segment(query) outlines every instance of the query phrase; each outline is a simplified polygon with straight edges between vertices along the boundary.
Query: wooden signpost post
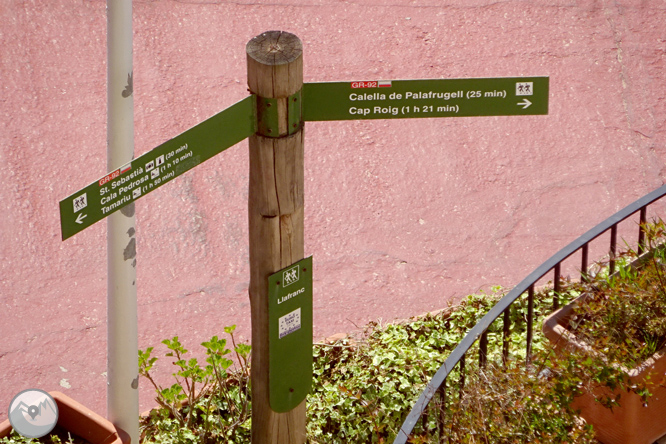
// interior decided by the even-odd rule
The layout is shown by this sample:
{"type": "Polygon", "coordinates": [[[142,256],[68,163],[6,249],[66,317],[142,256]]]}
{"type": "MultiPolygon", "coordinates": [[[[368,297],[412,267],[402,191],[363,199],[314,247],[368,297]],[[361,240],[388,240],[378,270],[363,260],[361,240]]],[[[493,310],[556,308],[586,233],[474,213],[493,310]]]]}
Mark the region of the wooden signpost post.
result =
{"type": "Polygon", "coordinates": [[[104,176],[60,202],[61,228],[64,240],[131,203],[249,136],[250,181],[248,202],[252,339],[252,442],[260,444],[300,444],[305,442],[306,412],[305,399],[312,382],[312,258],[304,258],[304,150],[303,125],[305,121],[482,116],[541,115],[548,114],[549,77],[526,77],[475,79],[448,79],[303,83],[303,50],[301,41],[293,34],[272,30],[253,38],[246,46],[248,84],[251,95],[198,125],[104,176]]]}
{"type": "Polygon", "coordinates": [[[251,93],[256,95],[258,132],[249,138],[250,161],[248,215],[249,223],[250,280],[249,287],[252,323],[252,356],[251,369],[252,391],[252,443],[304,443],[306,422],[305,395],[291,411],[277,414],[269,401],[269,277],[276,272],[304,258],[304,152],[300,94],[303,84],[302,43],[295,35],[274,31],[256,37],[247,44],[248,85],[251,93]]]}

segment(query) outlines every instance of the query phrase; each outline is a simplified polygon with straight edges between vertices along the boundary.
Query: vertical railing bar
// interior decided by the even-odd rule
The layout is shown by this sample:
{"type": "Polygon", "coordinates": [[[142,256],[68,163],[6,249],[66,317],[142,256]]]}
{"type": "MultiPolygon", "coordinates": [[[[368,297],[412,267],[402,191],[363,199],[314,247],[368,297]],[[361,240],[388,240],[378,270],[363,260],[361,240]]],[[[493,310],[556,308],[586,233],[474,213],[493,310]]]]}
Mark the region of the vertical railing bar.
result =
{"type": "Polygon", "coordinates": [[[528,304],[527,327],[526,362],[529,365],[531,361],[532,346],[533,334],[533,328],[534,306],[534,284],[531,284],[528,290],[528,304]]]}
{"type": "Polygon", "coordinates": [[[459,369],[460,373],[459,386],[459,399],[462,399],[464,386],[465,386],[465,368],[466,354],[463,354],[459,362],[460,363],[460,367],[459,369]]]}
{"type": "Polygon", "coordinates": [[[488,344],[487,331],[484,331],[480,337],[479,346],[479,367],[483,369],[486,365],[487,359],[487,346],[488,344]]]}
{"type": "Polygon", "coordinates": [[[446,400],[447,395],[446,384],[446,378],[437,390],[439,396],[441,405],[439,410],[438,421],[438,430],[440,444],[444,442],[444,426],[446,422],[446,413],[447,409],[446,400]]]}
{"type": "Polygon", "coordinates": [[[589,245],[589,241],[582,246],[581,252],[582,254],[581,265],[581,280],[585,282],[589,281],[588,274],[588,261],[589,245]]]}
{"type": "Polygon", "coordinates": [[[509,352],[510,330],[510,306],[504,310],[503,329],[503,340],[502,359],[503,365],[506,366],[508,361],[509,352]]]}
{"type": "Polygon", "coordinates": [[[553,287],[554,285],[553,308],[553,312],[559,308],[559,295],[560,289],[561,267],[561,263],[555,264],[554,270],[553,287]]]}
{"type": "MultiPolygon", "coordinates": [[[[589,242],[611,228],[609,272],[614,273],[616,259],[618,223],[640,210],[639,246],[638,250],[643,253],[646,249],[645,238],[645,228],[647,212],[647,204],[638,210],[634,208],[638,205],[632,205],[629,213],[629,206],[603,223],[603,231],[596,232],[597,228],[601,228],[602,224],[579,238],[573,250],[567,254],[564,258],[570,257],[577,249],[581,249],[581,278],[589,281],[589,242]],[[613,219],[619,221],[609,227],[608,223],[613,219]],[[583,238],[585,243],[581,245],[583,238]]],[[[432,432],[439,432],[439,442],[445,442],[444,432],[448,410],[446,405],[448,394],[446,389],[447,381],[446,376],[434,393],[441,401],[442,407],[438,413],[437,423],[434,428],[427,429],[427,419],[424,419],[428,435],[432,432]]],[[[532,349],[534,322],[534,300],[536,280],[533,280],[528,289],[527,337],[526,350],[526,360],[528,366],[532,358],[532,349]]],[[[539,271],[546,266],[554,267],[546,270],[554,270],[554,289],[553,309],[559,308],[559,295],[561,291],[561,264],[564,259],[560,258],[557,264],[551,265],[553,261],[549,260],[535,271],[539,271]]],[[[505,305],[503,312],[504,320],[503,343],[503,360],[506,364],[508,357],[508,342],[511,334],[510,311],[511,304],[516,301],[516,296],[512,296],[511,302],[505,305]]],[[[412,418],[415,414],[420,414],[425,411],[421,408],[415,407],[401,428],[402,435],[409,439],[414,424],[421,418],[412,418]]],[[[458,359],[459,367],[459,399],[462,399],[466,380],[466,352],[458,359]]],[[[479,359],[481,365],[485,365],[487,360],[487,331],[481,333],[479,359]]],[[[551,259],[569,250],[569,246],[551,259]]],[[[656,199],[665,196],[666,192],[662,192],[656,199]]],[[[401,436],[396,442],[405,443],[401,436]]],[[[440,371],[449,365],[447,361],[440,371]]],[[[465,350],[469,351],[470,342],[465,350]]],[[[495,315],[494,321],[500,316],[495,315]]],[[[545,275],[541,274],[537,280],[545,275]]],[[[523,293],[517,297],[523,297],[523,293]]],[[[643,203],[639,201],[634,204],[643,203]]],[[[432,400],[432,397],[426,398],[432,400]]]]}
{"type": "Polygon", "coordinates": [[[617,238],[617,224],[614,224],[611,228],[610,248],[610,252],[609,275],[612,275],[615,271],[615,265],[617,238]]]}
{"type": "Polygon", "coordinates": [[[643,207],[640,211],[639,233],[638,246],[638,251],[639,255],[643,254],[646,250],[645,241],[645,226],[647,222],[647,207],[643,207]]]}
{"type": "Polygon", "coordinates": [[[424,430],[424,434],[427,438],[429,435],[428,425],[429,415],[429,411],[431,406],[429,403],[424,410],[421,417],[423,432],[424,430]]]}

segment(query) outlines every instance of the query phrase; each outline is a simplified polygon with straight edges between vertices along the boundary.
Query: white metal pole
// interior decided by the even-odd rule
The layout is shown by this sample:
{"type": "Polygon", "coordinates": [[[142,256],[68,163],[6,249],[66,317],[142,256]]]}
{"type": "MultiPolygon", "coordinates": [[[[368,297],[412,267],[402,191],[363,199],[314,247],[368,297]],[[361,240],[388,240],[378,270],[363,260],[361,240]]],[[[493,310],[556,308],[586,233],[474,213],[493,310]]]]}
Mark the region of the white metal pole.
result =
{"type": "MultiPolygon", "coordinates": [[[[138,360],[137,294],[136,289],[136,247],[134,202],[107,218],[108,291],[107,296],[108,317],[107,348],[107,414],[110,421],[130,435],[132,444],[139,443],[138,360]]],[[[132,0],[107,0],[107,169],[112,171],[125,165],[133,159],[134,151],[132,33],[132,0]]]]}

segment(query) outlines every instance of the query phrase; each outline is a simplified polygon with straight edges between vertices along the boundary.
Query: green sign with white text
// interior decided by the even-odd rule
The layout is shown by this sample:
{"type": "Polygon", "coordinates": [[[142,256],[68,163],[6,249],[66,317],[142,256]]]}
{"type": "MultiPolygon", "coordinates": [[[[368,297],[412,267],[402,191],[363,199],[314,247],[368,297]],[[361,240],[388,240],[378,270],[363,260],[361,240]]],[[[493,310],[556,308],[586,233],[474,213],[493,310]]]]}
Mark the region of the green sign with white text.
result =
{"type": "MultiPolygon", "coordinates": [[[[546,115],[548,111],[549,77],[509,77],[503,78],[442,79],[305,83],[302,92],[302,121],[316,121],[410,118],[485,116],[546,115]]],[[[197,165],[255,133],[259,125],[267,123],[257,121],[257,97],[252,95],[103,177],[61,201],[60,208],[62,239],[66,239],[131,203],[197,165]]],[[[264,118],[271,118],[277,121],[277,114],[265,113],[264,118]]]]}
{"type": "Polygon", "coordinates": [[[303,401],[311,389],[313,373],[312,367],[313,359],[312,351],[313,345],[313,298],[312,275],[312,255],[286,268],[275,273],[268,278],[269,299],[268,303],[269,361],[269,401],[271,409],[277,412],[286,412],[291,410],[303,401]]]}
{"type": "Polygon", "coordinates": [[[199,164],[248,137],[256,131],[255,106],[255,97],[251,95],[214,116],[117,169],[61,201],[60,208],[62,239],[64,240],[133,202],[199,164]]]}
{"type": "Polygon", "coordinates": [[[311,83],[303,84],[303,120],[311,121],[410,118],[485,116],[537,115],[548,114],[549,77],[513,77],[503,78],[442,79],[311,83]]]}

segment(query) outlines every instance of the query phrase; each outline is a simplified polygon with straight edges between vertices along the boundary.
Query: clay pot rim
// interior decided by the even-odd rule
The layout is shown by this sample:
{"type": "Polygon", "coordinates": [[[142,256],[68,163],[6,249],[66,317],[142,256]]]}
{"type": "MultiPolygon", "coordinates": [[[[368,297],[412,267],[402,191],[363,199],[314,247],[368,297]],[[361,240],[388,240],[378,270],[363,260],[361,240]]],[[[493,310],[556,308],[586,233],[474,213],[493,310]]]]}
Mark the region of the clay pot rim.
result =
{"type": "MultiPolygon", "coordinates": [[[[60,420],[65,418],[63,413],[68,412],[75,412],[69,417],[76,417],[75,427],[62,427],[70,432],[79,436],[92,444],[130,444],[131,440],[130,436],[123,430],[115,426],[105,418],[98,414],[61,392],[57,391],[50,391],[49,393],[54,399],[58,405],[59,413],[58,424],[62,425],[60,420]],[[88,437],[82,436],[79,429],[87,425],[92,426],[98,430],[103,430],[102,435],[107,435],[103,439],[91,441],[88,437]]],[[[8,419],[0,424],[0,438],[4,437],[9,435],[13,429],[8,419]]]]}
{"type": "MultiPolygon", "coordinates": [[[[576,314],[576,308],[582,305],[586,299],[591,297],[590,293],[583,293],[568,304],[555,311],[544,320],[542,330],[546,336],[557,349],[567,346],[571,346],[581,351],[586,352],[605,359],[603,354],[575,335],[567,326],[572,316],[576,314]]],[[[646,374],[652,370],[658,360],[666,356],[666,345],[635,367],[629,368],[619,364],[613,364],[614,368],[618,368],[627,374],[631,380],[642,379],[646,374]]]]}

